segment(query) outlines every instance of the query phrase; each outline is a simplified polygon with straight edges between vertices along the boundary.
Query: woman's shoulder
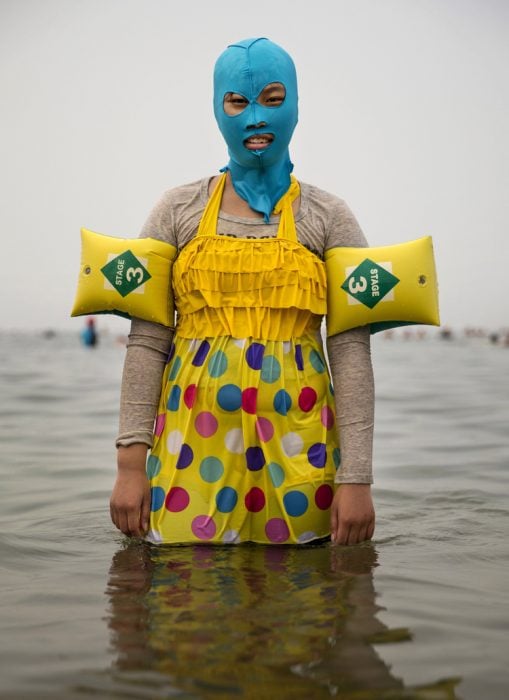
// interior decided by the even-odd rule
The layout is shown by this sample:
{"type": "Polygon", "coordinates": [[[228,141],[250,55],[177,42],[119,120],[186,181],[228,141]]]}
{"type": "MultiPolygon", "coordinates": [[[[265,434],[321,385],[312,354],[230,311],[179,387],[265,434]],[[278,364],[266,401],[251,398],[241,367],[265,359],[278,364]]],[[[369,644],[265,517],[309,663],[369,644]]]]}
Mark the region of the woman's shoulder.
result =
{"type": "Polygon", "coordinates": [[[331,208],[335,210],[340,209],[348,210],[348,206],[345,201],[339,196],[310,183],[299,181],[302,199],[309,207],[323,208],[330,212],[331,208]]]}
{"type": "Polygon", "coordinates": [[[208,195],[208,186],[212,176],[201,178],[197,180],[169,188],[164,191],[158,203],[168,206],[179,206],[189,204],[195,202],[206,203],[208,195]]]}

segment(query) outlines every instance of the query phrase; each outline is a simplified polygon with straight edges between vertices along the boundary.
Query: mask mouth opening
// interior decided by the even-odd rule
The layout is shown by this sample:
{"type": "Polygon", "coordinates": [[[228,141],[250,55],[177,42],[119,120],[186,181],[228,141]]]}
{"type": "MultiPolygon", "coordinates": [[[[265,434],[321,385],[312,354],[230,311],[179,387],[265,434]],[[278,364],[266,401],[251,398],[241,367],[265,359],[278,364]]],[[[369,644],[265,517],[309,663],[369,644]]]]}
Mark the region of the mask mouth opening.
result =
{"type": "Polygon", "coordinates": [[[246,149],[250,151],[261,151],[265,150],[270,147],[273,142],[275,138],[275,134],[268,132],[259,132],[261,133],[252,134],[243,141],[243,144],[246,149]]]}

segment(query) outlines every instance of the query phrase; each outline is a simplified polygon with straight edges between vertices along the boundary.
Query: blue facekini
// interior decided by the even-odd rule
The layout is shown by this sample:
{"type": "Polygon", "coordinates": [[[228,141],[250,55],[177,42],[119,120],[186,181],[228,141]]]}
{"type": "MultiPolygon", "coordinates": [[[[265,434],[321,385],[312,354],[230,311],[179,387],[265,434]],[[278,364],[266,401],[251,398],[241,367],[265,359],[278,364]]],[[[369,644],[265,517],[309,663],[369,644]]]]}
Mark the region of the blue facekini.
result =
{"type": "Polygon", "coordinates": [[[298,97],[296,73],[292,59],[283,49],[265,38],[245,39],[229,46],[217,60],[214,71],[214,112],[220,130],[227,144],[230,161],[224,169],[230,171],[234,188],[239,195],[248,202],[252,209],[262,213],[267,222],[275,205],[290,185],[290,174],[293,168],[289,155],[288,146],[298,119],[298,97]],[[286,93],[283,104],[273,107],[263,106],[257,100],[261,92],[269,83],[283,83],[286,93]],[[226,93],[238,93],[247,99],[248,104],[242,112],[234,116],[226,115],[223,104],[226,93]],[[271,144],[261,151],[250,151],[243,145],[248,136],[270,132],[274,138],[271,144]]]}

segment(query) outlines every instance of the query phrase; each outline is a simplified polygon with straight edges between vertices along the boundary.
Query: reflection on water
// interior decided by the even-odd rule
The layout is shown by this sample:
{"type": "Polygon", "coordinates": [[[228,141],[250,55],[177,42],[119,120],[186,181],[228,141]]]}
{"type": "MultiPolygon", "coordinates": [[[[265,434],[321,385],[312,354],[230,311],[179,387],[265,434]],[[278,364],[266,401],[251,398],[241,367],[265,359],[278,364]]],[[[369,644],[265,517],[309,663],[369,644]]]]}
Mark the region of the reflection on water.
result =
{"type": "Polygon", "coordinates": [[[408,629],[389,630],[378,621],[372,573],[377,564],[377,550],[370,544],[352,548],[332,548],[327,544],[296,548],[251,546],[225,547],[155,547],[134,541],[118,551],[113,558],[108,582],[109,624],[118,679],[145,692],[138,697],[230,698],[317,698],[334,696],[348,699],[411,698],[455,699],[457,679],[441,681],[426,687],[406,689],[379,657],[372,644],[412,640],[408,629]]]}

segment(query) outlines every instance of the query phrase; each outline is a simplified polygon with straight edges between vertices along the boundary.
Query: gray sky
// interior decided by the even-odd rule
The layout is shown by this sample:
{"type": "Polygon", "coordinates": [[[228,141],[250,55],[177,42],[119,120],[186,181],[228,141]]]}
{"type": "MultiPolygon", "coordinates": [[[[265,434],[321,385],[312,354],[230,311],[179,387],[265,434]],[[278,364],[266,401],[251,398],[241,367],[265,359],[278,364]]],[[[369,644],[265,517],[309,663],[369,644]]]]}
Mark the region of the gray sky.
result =
{"type": "Polygon", "coordinates": [[[135,237],[153,205],[165,189],[215,173],[227,162],[226,148],[213,118],[211,76],[214,61],[227,44],[245,37],[266,36],[289,50],[297,65],[300,93],[300,120],[290,148],[296,176],[339,195],[348,202],[373,246],[394,244],[427,235],[433,236],[439,279],[442,323],[456,327],[472,325],[494,328],[509,326],[507,292],[509,208],[509,1],[500,0],[261,0],[251,5],[232,0],[177,2],[170,0],[0,0],[0,203],[3,257],[0,302],[0,328],[81,328],[84,319],[69,319],[79,268],[79,227],[122,237],[135,237]]]}

